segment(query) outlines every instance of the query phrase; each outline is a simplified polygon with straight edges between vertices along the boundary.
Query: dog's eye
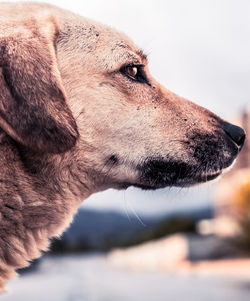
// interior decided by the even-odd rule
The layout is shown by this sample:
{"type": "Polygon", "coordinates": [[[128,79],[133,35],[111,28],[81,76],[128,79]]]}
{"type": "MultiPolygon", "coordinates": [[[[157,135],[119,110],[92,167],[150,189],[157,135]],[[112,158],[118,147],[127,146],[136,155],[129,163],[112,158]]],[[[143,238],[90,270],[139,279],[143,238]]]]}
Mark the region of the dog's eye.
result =
{"type": "Polygon", "coordinates": [[[122,74],[135,81],[148,84],[149,85],[150,85],[145,72],[144,69],[144,65],[129,65],[122,67],[121,70],[120,70],[122,74]]]}
{"type": "Polygon", "coordinates": [[[138,68],[135,66],[130,66],[126,67],[125,71],[128,76],[135,78],[138,72],[138,68]]]}

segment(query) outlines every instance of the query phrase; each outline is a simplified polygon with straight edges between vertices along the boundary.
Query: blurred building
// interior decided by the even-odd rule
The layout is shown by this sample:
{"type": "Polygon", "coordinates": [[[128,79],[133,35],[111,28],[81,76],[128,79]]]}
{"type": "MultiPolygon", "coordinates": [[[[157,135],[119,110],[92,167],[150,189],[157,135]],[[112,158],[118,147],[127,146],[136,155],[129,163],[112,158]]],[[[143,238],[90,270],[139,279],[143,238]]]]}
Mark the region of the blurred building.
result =
{"type": "Polygon", "coordinates": [[[235,218],[234,206],[233,206],[236,196],[238,188],[245,183],[250,181],[250,119],[250,108],[246,108],[240,115],[236,122],[245,129],[247,137],[243,148],[239,156],[231,170],[226,173],[220,181],[218,181],[216,192],[216,198],[215,203],[216,213],[218,225],[218,234],[233,235],[236,230],[237,232],[237,224],[235,218]]]}
{"type": "Polygon", "coordinates": [[[238,168],[250,168],[250,136],[249,138],[250,132],[250,108],[244,110],[241,117],[241,121],[242,127],[246,130],[247,136],[246,141],[239,158],[238,161],[238,168]]]}

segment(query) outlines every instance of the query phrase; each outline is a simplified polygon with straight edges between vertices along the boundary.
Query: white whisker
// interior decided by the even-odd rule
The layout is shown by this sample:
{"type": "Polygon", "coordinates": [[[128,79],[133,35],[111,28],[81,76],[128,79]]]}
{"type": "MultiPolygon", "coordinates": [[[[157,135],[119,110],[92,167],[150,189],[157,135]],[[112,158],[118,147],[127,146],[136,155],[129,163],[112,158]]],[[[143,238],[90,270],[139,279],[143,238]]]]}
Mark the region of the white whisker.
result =
{"type": "Polygon", "coordinates": [[[124,192],[123,195],[124,206],[125,204],[124,208],[126,215],[129,221],[131,222],[131,220],[130,216],[128,212],[127,199],[126,201],[125,192],[127,191],[122,191],[124,192]]]}
{"type": "Polygon", "coordinates": [[[130,203],[129,201],[128,204],[130,209],[141,224],[145,227],[146,227],[146,223],[145,225],[144,223],[137,213],[136,212],[135,210],[130,203]]]}

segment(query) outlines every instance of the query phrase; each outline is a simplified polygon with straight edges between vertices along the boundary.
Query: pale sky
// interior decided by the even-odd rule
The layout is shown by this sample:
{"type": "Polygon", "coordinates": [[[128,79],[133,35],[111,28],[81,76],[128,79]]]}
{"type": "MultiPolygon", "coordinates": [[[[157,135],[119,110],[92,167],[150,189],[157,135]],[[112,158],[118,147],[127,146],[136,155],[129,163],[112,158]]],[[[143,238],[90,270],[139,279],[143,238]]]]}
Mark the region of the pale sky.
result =
{"type": "Polygon", "coordinates": [[[137,0],[86,0],[82,1],[76,0],[49,0],[45,2],[60,6],[82,15],[112,26],[124,32],[149,54],[150,66],[151,73],[163,84],[171,90],[212,110],[216,113],[226,117],[232,115],[250,102],[250,1],[246,0],[148,0],[141,1],[137,0]]]}
{"type": "MultiPolygon", "coordinates": [[[[82,15],[112,26],[124,32],[149,54],[150,70],[154,77],[169,89],[206,107],[225,118],[231,118],[245,106],[250,104],[250,1],[246,0],[148,0],[141,1],[135,0],[86,0],[82,1],[76,0],[52,0],[46,2],[63,7],[82,15]]],[[[86,201],[86,206],[97,204],[97,206],[120,206],[132,202],[135,207],[155,208],[157,205],[161,211],[165,198],[178,200],[193,199],[193,195],[209,192],[209,188],[191,189],[188,194],[182,193],[177,194],[168,191],[152,192],[147,193],[131,189],[126,192],[118,192],[110,191],[93,196],[90,201],[86,201]],[[136,204],[135,199],[145,199],[145,203],[138,201],[136,204]]],[[[171,206],[171,202],[166,202],[165,207],[171,206]]]]}

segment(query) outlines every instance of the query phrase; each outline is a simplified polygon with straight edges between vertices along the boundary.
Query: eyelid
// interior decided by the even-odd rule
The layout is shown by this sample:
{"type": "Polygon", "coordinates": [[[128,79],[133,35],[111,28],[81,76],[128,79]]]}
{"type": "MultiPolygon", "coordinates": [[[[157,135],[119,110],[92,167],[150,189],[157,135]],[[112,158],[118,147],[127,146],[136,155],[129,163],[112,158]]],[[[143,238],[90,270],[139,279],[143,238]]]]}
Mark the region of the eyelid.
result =
{"type": "Polygon", "coordinates": [[[132,66],[136,67],[143,68],[145,67],[145,65],[138,62],[130,62],[132,63],[127,63],[122,65],[120,69],[121,70],[127,67],[134,67],[132,66]]]}

